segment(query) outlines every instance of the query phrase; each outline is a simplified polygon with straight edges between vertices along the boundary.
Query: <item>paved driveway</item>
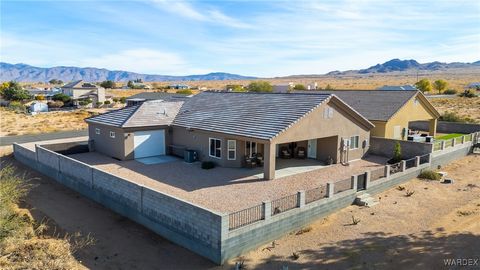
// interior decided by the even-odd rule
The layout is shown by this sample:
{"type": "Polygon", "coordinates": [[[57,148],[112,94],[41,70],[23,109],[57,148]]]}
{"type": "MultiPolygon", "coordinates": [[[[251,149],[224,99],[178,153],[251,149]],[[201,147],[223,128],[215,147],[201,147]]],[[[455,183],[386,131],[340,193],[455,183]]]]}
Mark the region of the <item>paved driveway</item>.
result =
{"type": "Polygon", "coordinates": [[[317,168],[310,167],[316,161],[306,160],[300,161],[292,159],[292,166],[305,170],[301,165],[302,161],[310,170],[268,181],[261,178],[262,168],[249,169],[245,168],[227,168],[219,167],[209,170],[201,170],[199,161],[191,164],[180,161],[166,163],[147,165],[134,160],[126,161],[119,161],[95,152],[70,155],[71,157],[126,179],[161,191],[219,212],[232,212],[256,205],[266,200],[271,200],[293,194],[298,191],[311,189],[325,184],[329,181],[341,180],[360,173],[380,167],[387,160],[380,157],[373,156],[365,160],[352,161],[349,167],[338,164],[326,167],[319,164],[317,168]]]}

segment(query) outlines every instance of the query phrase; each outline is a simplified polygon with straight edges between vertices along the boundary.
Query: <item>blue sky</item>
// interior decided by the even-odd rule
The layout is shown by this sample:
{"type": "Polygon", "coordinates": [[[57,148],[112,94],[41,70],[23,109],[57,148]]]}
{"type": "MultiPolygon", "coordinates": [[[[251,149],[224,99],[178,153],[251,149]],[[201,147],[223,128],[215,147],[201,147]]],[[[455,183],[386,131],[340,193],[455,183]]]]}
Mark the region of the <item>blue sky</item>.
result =
{"type": "Polygon", "coordinates": [[[411,0],[395,1],[383,0],[315,1],[166,1],[162,0],[126,1],[38,1],[2,0],[0,4],[1,16],[0,61],[12,63],[25,63],[41,67],[68,66],[95,67],[155,74],[185,75],[220,71],[257,76],[279,76],[297,74],[321,74],[329,71],[363,68],[395,58],[415,59],[421,62],[437,61],[448,62],[458,61],[471,62],[480,60],[480,1],[415,1],[411,0]]]}

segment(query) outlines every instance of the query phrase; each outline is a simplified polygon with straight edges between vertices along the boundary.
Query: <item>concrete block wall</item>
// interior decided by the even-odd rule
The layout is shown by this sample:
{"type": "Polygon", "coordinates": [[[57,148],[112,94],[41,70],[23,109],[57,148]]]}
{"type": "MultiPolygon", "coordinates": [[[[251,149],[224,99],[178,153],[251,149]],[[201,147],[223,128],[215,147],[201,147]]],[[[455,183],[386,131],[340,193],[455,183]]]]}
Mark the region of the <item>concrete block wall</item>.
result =
{"type": "Polygon", "coordinates": [[[371,137],[370,142],[371,146],[368,152],[370,154],[382,156],[391,158],[393,155],[394,146],[398,141],[400,144],[403,158],[406,159],[412,158],[416,156],[421,156],[427,154],[432,153],[433,149],[433,143],[425,143],[408,141],[391,139],[376,137],[371,137]]]}
{"type": "Polygon", "coordinates": [[[281,237],[291,232],[299,229],[313,222],[318,219],[350,205],[354,202],[356,195],[355,190],[350,190],[337,194],[330,198],[326,198],[306,205],[302,208],[297,208],[272,216],[267,220],[251,224],[229,232],[222,241],[222,262],[240,255],[244,253],[281,237]]]}
{"type": "Polygon", "coordinates": [[[217,263],[221,262],[221,251],[220,246],[221,242],[222,228],[228,228],[228,215],[220,214],[168,195],[149,189],[95,168],[89,165],[54,152],[37,145],[35,151],[14,143],[14,155],[17,160],[30,167],[54,179],[58,182],[68,187],[116,212],[141,224],[169,240],[195,252],[217,263]]]}

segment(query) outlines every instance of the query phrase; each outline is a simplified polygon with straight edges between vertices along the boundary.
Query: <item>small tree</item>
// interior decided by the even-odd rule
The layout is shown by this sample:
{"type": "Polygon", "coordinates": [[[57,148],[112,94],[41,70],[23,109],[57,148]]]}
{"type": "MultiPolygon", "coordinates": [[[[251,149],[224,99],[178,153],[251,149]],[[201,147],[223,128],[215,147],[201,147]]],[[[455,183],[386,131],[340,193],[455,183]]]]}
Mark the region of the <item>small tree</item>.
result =
{"type": "Polygon", "coordinates": [[[120,100],[116,97],[115,97],[112,99],[114,103],[120,102],[118,101],[120,100]]]}
{"type": "Polygon", "coordinates": [[[35,96],[35,100],[41,101],[45,100],[45,96],[40,94],[40,95],[35,96]]]}
{"type": "Polygon", "coordinates": [[[334,89],[330,84],[326,84],[328,85],[325,87],[325,90],[328,90],[326,91],[330,90],[334,90],[334,89]]]}
{"type": "Polygon", "coordinates": [[[120,101],[121,104],[125,104],[126,102],[126,97],[121,97],[119,101],[120,101]]]}
{"type": "Polygon", "coordinates": [[[425,79],[423,79],[414,84],[420,91],[424,93],[426,92],[430,92],[432,90],[432,86],[429,80],[425,79]]]}
{"type": "MultiPolygon", "coordinates": [[[[8,81],[8,87],[4,88],[1,94],[6,100],[13,101],[22,101],[27,100],[32,98],[32,96],[28,91],[23,89],[20,84],[14,81],[10,81],[9,83],[8,81]]],[[[2,85],[2,89],[3,87],[5,85],[2,85]]]]}
{"type": "Polygon", "coordinates": [[[99,107],[104,103],[102,102],[96,102],[96,106],[99,107]]]}
{"type": "Polygon", "coordinates": [[[253,92],[271,92],[273,91],[273,87],[269,82],[265,81],[256,81],[258,82],[253,82],[248,85],[247,87],[248,91],[253,92]]]}
{"type": "Polygon", "coordinates": [[[439,94],[443,92],[446,88],[448,83],[444,80],[439,79],[441,80],[437,80],[433,83],[433,87],[437,90],[439,94]]]}
{"type": "Polygon", "coordinates": [[[127,86],[129,88],[134,88],[134,85],[132,81],[128,81],[127,86]]]}
{"type": "Polygon", "coordinates": [[[52,96],[52,100],[57,101],[62,101],[63,103],[67,103],[71,101],[71,97],[67,95],[62,93],[59,93],[52,96]]]}
{"type": "Polygon", "coordinates": [[[110,80],[106,80],[108,81],[104,81],[99,85],[104,88],[108,88],[113,89],[111,88],[116,88],[116,86],[114,82],[110,80]]]}
{"type": "Polygon", "coordinates": [[[396,142],[395,147],[394,145],[393,158],[393,163],[396,163],[401,161],[402,159],[401,146],[399,142],[396,142]]]}
{"type": "Polygon", "coordinates": [[[295,90],[307,90],[307,88],[302,84],[297,84],[292,88],[295,90]]]}

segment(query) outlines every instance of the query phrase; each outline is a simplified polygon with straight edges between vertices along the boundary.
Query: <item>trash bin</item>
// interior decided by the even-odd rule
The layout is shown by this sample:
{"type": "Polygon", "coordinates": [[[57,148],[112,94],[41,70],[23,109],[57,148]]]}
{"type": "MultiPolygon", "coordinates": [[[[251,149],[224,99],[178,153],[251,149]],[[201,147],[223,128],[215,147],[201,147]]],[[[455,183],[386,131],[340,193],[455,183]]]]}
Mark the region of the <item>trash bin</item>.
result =
{"type": "Polygon", "coordinates": [[[192,163],[197,160],[197,152],[194,150],[185,150],[184,155],[184,161],[188,163],[192,163]]]}

